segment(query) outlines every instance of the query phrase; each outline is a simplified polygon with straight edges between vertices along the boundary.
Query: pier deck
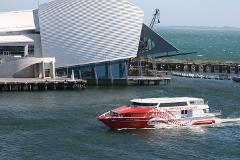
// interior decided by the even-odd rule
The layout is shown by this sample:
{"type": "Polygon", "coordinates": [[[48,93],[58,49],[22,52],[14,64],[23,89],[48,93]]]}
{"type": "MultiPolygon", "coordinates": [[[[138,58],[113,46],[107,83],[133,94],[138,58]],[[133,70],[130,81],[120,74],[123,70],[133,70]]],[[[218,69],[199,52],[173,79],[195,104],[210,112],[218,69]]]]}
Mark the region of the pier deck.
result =
{"type": "Polygon", "coordinates": [[[86,86],[86,81],[80,79],[76,80],[64,79],[46,79],[28,78],[0,78],[0,91],[38,91],[57,90],[73,90],[84,89],[86,86]]]}
{"type": "Polygon", "coordinates": [[[170,82],[171,78],[169,77],[155,77],[139,76],[131,76],[127,78],[129,79],[127,80],[131,83],[134,83],[140,85],[159,85],[162,81],[163,83],[164,84],[168,84],[170,82]]]}

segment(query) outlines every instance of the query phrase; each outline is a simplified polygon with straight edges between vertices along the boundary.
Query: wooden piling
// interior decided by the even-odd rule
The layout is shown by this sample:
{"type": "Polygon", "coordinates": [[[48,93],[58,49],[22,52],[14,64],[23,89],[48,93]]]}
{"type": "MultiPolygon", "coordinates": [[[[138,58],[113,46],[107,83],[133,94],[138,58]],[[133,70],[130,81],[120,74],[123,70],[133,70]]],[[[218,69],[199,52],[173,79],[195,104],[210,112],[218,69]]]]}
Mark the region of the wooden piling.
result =
{"type": "Polygon", "coordinates": [[[51,79],[47,80],[37,79],[31,79],[23,78],[25,79],[4,78],[0,78],[0,91],[20,91],[18,92],[25,91],[39,91],[58,90],[67,90],[65,89],[72,90],[85,89],[86,85],[86,81],[82,80],[73,80],[75,81],[69,80],[55,80],[51,79]]]}

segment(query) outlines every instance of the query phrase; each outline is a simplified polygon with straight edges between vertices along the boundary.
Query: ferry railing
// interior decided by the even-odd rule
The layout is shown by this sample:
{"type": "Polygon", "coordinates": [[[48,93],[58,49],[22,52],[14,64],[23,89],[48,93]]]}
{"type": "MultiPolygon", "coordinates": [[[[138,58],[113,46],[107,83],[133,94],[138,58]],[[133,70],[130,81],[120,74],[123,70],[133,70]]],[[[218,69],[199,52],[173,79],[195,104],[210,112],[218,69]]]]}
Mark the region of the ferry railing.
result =
{"type": "Polygon", "coordinates": [[[220,110],[210,110],[209,114],[210,113],[211,113],[217,116],[218,116],[222,115],[222,111],[220,110]]]}

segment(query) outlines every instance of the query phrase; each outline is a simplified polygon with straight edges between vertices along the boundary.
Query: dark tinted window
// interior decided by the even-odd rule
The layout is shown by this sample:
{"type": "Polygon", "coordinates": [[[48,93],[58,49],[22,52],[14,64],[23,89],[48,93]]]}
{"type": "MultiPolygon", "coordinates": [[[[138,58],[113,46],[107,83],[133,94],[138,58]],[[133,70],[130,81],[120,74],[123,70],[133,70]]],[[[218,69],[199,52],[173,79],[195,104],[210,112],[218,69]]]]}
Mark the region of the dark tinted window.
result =
{"type": "Polygon", "coordinates": [[[187,102],[177,102],[173,103],[162,103],[161,102],[160,107],[170,107],[183,106],[187,106],[187,102]]]}
{"type": "Polygon", "coordinates": [[[133,102],[132,105],[135,106],[157,106],[159,104],[155,103],[141,103],[133,102]]]}
{"type": "Polygon", "coordinates": [[[183,110],[182,109],[181,114],[188,114],[188,110],[183,110]]]}

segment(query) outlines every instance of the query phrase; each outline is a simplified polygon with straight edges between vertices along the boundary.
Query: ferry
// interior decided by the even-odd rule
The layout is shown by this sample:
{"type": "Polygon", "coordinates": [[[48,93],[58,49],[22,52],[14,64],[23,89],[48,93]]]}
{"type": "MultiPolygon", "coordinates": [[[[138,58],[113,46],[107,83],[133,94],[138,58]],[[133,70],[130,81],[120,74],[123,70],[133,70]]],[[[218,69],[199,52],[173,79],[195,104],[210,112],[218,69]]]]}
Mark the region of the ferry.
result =
{"type": "Polygon", "coordinates": [[[136,99],[130,100],[131,104],[129,105],[121,106],[117,108],[107,112],[97,117],[97,119],[112,129],[149,129],[169,127],[177,126],[183,126],[206,125],[211,125],[216,123],[217,117],[221,115],[221,111],[210,112],[209,106],[204,100],[200,98],[184,97],[177,97],[175,98],[156,98],[136,99]]]}

